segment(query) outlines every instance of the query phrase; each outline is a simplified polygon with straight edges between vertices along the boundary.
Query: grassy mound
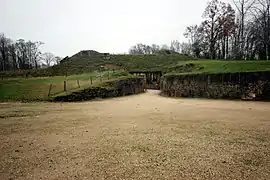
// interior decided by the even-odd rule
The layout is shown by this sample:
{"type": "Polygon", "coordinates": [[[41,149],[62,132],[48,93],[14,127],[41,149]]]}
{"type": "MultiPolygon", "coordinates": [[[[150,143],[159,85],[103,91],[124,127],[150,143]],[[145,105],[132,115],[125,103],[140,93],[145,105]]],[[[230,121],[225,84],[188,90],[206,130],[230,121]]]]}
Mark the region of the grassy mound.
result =
{"type": "Polygon", "coordinates": [[[124,69],[131,71],[162,71],[165,73],[184,73],[188,74],[207,73],[213,73],[236,72],[243,72],[270,71],[270,61],[235,61],[213,60],[195,60],[185,55],[177,54],[162,54],[140,55],[111,55],[103,56],[102,54],[90,57],[86,56],[81,57],[79,56],[75,56],[70,58],[63,63],[59,65],[51,68],[56,72],[60,72],[60,69],[68,69],[69,73],[80,73],[97,70],[100,66],[104,66],[109,68],[124,69]]]}
{"type": "Polygon", "coordinates": [[[123,69],[129,71],[162,71],[165,73],[184,73],[188,74],[199,73],[220,73],[229,72],[270,71],[270,61],[243,61],[199,60],[195,60],[185,55],[177,54],[159,54],[137,55],[113,55],[100,53],[96,52],[94,54],[91,50],[92,55],[87,54],[80,55],[80,52],[69,58],[64,59],[61,63],[52,67],[45,69],[31,70],[27,71],[5,72],[0,72],[0,76],[5,77],[39,77],[58,76],[79,74],[83,74],[98,71],[101,67],[106,70],[116,70],[123,69]]]}
{"type": "Polygon", "coordinates": [[[24,77],[28,76],[32,77],[53,76],[80,74],[92,72],[99,70],[102,65],[106,69],[116,69],[135,70],[133,71],[140,70],[164,70],[164,68],[168,68],[176,66],[180,61],[193,60],[187,56],[183,55],[175,54],[169,54],[167,55],[163,54],[141,55],[109,55],[105,56],[102,54],[97,54],[91,57],[87,56],[74,56],[65,60],[58,65],[44,69],[26,71],[8,72],[0,72],[0,76],[7,77],[24,77]]]}

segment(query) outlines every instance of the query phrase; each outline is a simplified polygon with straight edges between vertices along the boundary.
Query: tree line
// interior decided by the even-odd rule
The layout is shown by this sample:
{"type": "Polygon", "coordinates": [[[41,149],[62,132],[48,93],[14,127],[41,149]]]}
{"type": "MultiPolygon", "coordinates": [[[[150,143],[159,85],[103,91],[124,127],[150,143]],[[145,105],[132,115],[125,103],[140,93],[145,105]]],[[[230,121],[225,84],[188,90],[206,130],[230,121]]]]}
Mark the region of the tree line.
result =
{"type": "MultiPolygon", "coordinates": [[[[211,0],[207,5],[203,13],[202,12],[203,21],[199,24],[191,25],[186,28],[184,35],[188,40],[188,43],[180,43],[177,41],[172,41],[170,46],[160,47],[185,54],[188,54],[198,58],[217,59],[255,60],[253,59],[269,60],[270,56],[270,0],[233,0],[233,4],[223,2],[219,0],[211,0]]],[[[156,49],[156,46],[151,46],[139,44],[138,45],[131,47],[129,51],[131,54],[150,53],[155,53],[156,49]]]]}
{"type": "Polygon", "coordinates": [[[181,43],[177,40],[173,40],[169,45],[165,44],[159,45],[156,44],[148,45],[140,43],[133,46],[129,49],[129,54],[152,54],[159,53],[164,54],[162,53],[170,54],[174,53],[191,54],[189,46],[191,45],[188,43],[183,42],[181,43]]]}
{"type": "Polygon", "coordinates": [[[40,41],[27,41],[23,39],[19,39],[15,41],[7,37],[3,34],[0,34],[0,71],[23,70],[32,69],[36,69],[44,67],[47,67],[59,63],[61,59],[59,56],[56,56],[49,52],[46,52],[42,53],[40,49],[40,48],[44,43],[40,41]]]}

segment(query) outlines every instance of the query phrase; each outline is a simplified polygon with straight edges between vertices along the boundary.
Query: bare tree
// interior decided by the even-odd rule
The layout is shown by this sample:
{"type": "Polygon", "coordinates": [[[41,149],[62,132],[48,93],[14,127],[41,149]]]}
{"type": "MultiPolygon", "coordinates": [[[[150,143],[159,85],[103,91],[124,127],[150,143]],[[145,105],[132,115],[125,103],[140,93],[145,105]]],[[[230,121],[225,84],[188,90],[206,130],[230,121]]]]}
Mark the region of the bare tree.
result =
{"type": "Polygon", "coordinates": [[[42,54],[42,60],[46,65],[47,66],[49,67],[50,66],[55,62],[55,57],[52,53],[48,52],[46,52],[42,54]]]}
{"type": "Polygon", "coordinates": [[[129,54],[146,54],[147,50],[147,45],[145,45],[141,43],[140,43],[136,45],[131,47],[129,50],[129,54]]]}
{"type": "Polygon", "coordinates": [[[151,54],[159,52],[160,48],[160,46],[155,44],[150,45],[152,46],[140,43],[136,45],[131,47],[129,50],[129,54],[151,54]]]}
{"type": "Polygon", "coordinates": [[[171,41],[170,50],[174,52],[178,52],[179,54],[180,50],[180,42],[176,40],[172,40],[174,41],[171,41]]]}
{"type": "Polygon", "coordinates": [[[257,0],[256,6],[253,9],[255,20],[260,28],[261,36],[261,42],[263,45],[263,49],[261,53],[265,54],[260,58],[264,58],[268,60],[269,60],[270,54],[270,0],[257,0]]]}
{"type": "Polygon", "coordinates": [[[60,64],[60,61],[64,58],[62,58],[58,56],[55,57],[55,62],[56,64],[60,64]]]}
{"type": "Polygon", "coordinates": [[[5,71],[8,70],[9,66],[8,49],[9,45],[11,41],[9,38],[5,37],[5,35],[4,34],[0,34],[0,54],[1,66],[1,70],[5,71]]]}
{"type": "Polygon", "coordinates": [[[184,42],[180,44],[181,49],[181,53],[183,54],[192,55],[192,47],[191,43],[186,43],[184,42]]]}
{"type": "Polygon", "coordinates": [[[211,0],[213,1],[209,2],[204,12],[203,16],[205,20],[202,24],[202,26],[208,38],[210,46],[209,49],[211,59],[215,59],[216,57],[216,45],[217,41],[221,39],[224,28],[226,24],[232,24],[227,21],[231,20],[230,21],[233,19],[227,17],[233,17],[235,12],[234,11],[229,4],[226,5],[225,3],[217,0],[211,0]]]}
{"type": "Polygon", "coordinates": [[[0,34],[0,71],[14,70],[21,69],[27,69],[38,68],[42,60],[47,64],[45,65],[50,65],[59,63],[62,58],[58,57],[54,58],[54,57],[51,53],[47,53],[43,54],[43,58],[41,55],[42,55],[40,48],[40,46],[44,44],[43,42],[37,41],[26,41],[23,39],[19,39],[16,41],[14,41],[8,38],[3,34],[0,34]]]}
{"type": "Polygon", "coordinates": [[[244,51],[246,39],[245,35],[246,27],[246,17],[247,15],[253,7],[255,3],[255,0],[233,0],[233,1],[238,12],[238,31],[235,37],[235,53],[238,53],[235,55],[240,57],[238,58],[245,59],[245,56],[244,51]]]}
{"type": "Polygon", "coordinates": [[[33,65],[37,70],[38,66],[39,62],[37,62],[41,59],[39,58],[41,54],[41,53],[40,49],[39,49],[41,45],[45,44],[44,43],[40,41],[33,42],[31,41],[27,41],[25,45],[26,45],[28,60],[29,62],[27,63],[33,65]]]}
{"type": "Polygon", "coordinates": [[[184,37],[189,39],[189,44],[191,44],[192,54],[192,55],[196,57],[200,57],[202,53],[205,58],[209,58],[207,51],[208,51],[209,43],[208,35],[204,29],[204,27],[202,24],[201,26],[195,25],[191,25],[186,28],[184,35],[184,37]]]}
{"type": "Polygon", "coordinates": [[[19,67],[17,59],[17,51],[15,43],[13,43],[9,45],[9,55],[11,56],[12,62],[12,70],[17,70],[19,67]]]}
{"type": "Polygon", "coordinates": [[[26,43],[24,39],[18,39],[16,43],[17,55],[19,67],[21,69],[28,69],[32,68],[31,65],[28,60],[27,55],[27,48],[26,43]]]}
{"type": "Polygon", "coordinates": [[[161,46],[161,50],[169,50],[170,49],[168,45],[166,44],[162,44],[161,46]]]}
{"type": "Polygon", "coordinates": [[[197,41],[198,37],[198,28],[200,28],[196,25],[190,25],[192,26],[188,26],[185,31],[184,35],[185,37],[190,39],[190,43],[193,44],[197,41]]]}
{"type": "Polygon", "coordinates": [[[159,52],[160,48],[160,46],[156,44],[152,44],[151,48],[152,52],[152,53],[156,53],[159,52]]]}
{"type": "MultiPolygon", "coordinates": [[[[200,26],[193,25],[188,27],[187,28],[184,36],[189,39],[192,49],[192,53],[197,57],[202,56],[206,58],[217,59],[227,59],[231,58],[240,59],[270,59],[270,0],[233,0],[235,6],[235,10],[230,4],[226,4],[218,0],[213,0],[208,3],[203,15],[204,19],[200,26]]],[[[183,45],[188,53],[188,44],[183,44],[183,45]]]]}

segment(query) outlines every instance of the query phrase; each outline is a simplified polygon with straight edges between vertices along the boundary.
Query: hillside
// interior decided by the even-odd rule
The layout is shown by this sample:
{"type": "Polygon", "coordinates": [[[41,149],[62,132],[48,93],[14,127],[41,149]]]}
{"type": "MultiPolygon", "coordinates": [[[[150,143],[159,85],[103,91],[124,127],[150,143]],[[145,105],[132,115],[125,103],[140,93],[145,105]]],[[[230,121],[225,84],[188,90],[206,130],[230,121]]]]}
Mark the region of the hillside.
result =
{"type": "Polygon", "coordinates": [[[81,51],[69,58],[62,60],[60,64],[50,67],[46,69],[42,69],[26,71],[8,72],[0,72],[1,77],[23,77],[28,76],[32,77],[55,76],[70,75],[94,72],[101,68],[107,70],[120,69],[124,69],[128,71],[162,71],[165,73],[211,73],[234,72],[261,71],[270,71],[270,61],[241,61],[199,60],[195,60],[185,55],[177,54],[159,54],[137,55],[111,55],[107,53],[100,53],[95,51],[89,50],[91,51],[81,51]]]}
{"type": "Polygon", "coordinates": [[[202,60],[195,60],[185,55],[173,54],[132,55],[112,55],[100,53],[93,51],[81,51],[73,56],[65,59],[59,64],[50,68],[26,71],[8,72],[1,72],[2,79],[0,81],[0,101],[9,100],[45,100],[49,98],[48,93],[51,85],[50,95],[58,94],[63,92],[63,84],[66,80],[68,91],[79,90],[90,86],[90,79],[93,79],[93,86],[102,79],[105,80],[129,75],[127,71],[162,71],[166,75],[209,73],[240,72],[245,72],[270,71],[270,61],[236,61],[202,60]],[[97,70],[102,70],[102,73],[98,73],[97,70]],[[78,88],[78,80],[80,84],[78,88]]]}
{"type": "Polygon", "coordinates": [[[270,71],[270,61],[238,61],[216,60],[195,60],[185,55],[177,54],[159,54],[137,55],[111,55],[107,53],[100,53],[95,51],[89,50],[91,51],[85,50],[87,51],[81,51],[69,58],[62,60],[60,64],[50,67],[46,69],[42,69],[26,71],[8,72],[0,72],[1,77],[39,77],[71,75],[78,74],[94,72],[100,70],[114,70],[123,69],[129,71],[162,71],[166,74],[167,73],[180,73],[184,74],[197,73],[211,73],[234,72],[263,71],[270,71]]]}
{"type": "Polygon", "coordinates": [[[176,66],[179,61],[190,60],[192,59],[184,55],[169,54],[167,55],[162,54],[142,55],[108,55],[98,54],[100,55],[88,56],[74,56],[59,65],[52,68],[55,71],[61,72],[63,68],[64,69],[68,69],[71,74],[77,73],[81,73],[86,72],[98,70],[101,66],[112,69],[114,68],[116,69],[137,70],[164,70],[162,69],[176,66]]]}
{"type": "Polygon", "coordinates": [[[92,72],[98,70],[102,66],[108,69],[115,69],[138,70],[163,70],[166,68],[170,68],[176,66],[180,61],[193,60],[189,57],[184,55],[174,54],[163,54],[141,55],[112,55],[101,53],[96,53],[96,52],[92,55],[86,54],[82,51],[69,58],[62,60],[60,64],[44,69],[34,70],[28,71],[14,72],[6,73],[0,72],[0,75],[12,77],[25,76],[27,72],[29,72],[30,76],[36,77],[39,76],[44,76],[69,75],[78,74],[92,72]]]}

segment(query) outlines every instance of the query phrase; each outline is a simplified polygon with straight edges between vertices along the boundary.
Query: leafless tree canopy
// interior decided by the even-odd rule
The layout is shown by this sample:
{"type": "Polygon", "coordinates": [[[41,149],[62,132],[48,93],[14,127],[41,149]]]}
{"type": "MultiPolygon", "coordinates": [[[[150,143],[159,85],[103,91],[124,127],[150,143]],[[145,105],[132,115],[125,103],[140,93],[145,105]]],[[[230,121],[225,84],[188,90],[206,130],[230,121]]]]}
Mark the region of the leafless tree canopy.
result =
{"type": "MultiPolygon", "coordinates": [[[[184,36],[188,39],[188,43],[180,43],[177,41],[172,41],[170,46],[165,47],[173,51],[191,55],[197,57],[213,59],[227,59],[250,60],[258,59],[263,60],[269,60],[270,56],[270,0],[233,0],[233,4],[226,3],[219,0],[211,0],[206,6],[205,10],[202,14],[204,19],[200,24],[187,26],[184,36]]],[[[142,54],[155,53],[162,48],[157,45],[148,46],[143,44],[139,44],[130,48],[130,54],[142,54]]]]}
{"type": "Polygon", "coordinates": [[[45,63],[46,66],[48,67],[52,65],[52,64],[56,62],[55,56],[51,53],[50,52],[46,52],[42,54],[42,62],[45,63]]]}
{"type": "Polygon", "coordinates": [[[187,49],[183,50],[183,46],[185,48],[186,43],[181,43],[177,40],[173,40],[168,46],[167,44],[157,45],[158,44],[147,45],[140,43],[136,45],[131,47],[129,50],[129,54],[149,54],[164,53],[168,54],[177,53],[185,53],[182,51],[184,51],[187,49]]]}
{"type": "Polygon", "coordinates": [[[184,37],[189,38],[192,48],[192,53],[194,56],[214,59],[228,59],[251,60],[258,59],[265,60],[269,60],[270,52],[270,14],[269,16],[270,9],[270,0],[234,0],[233,5],[227,4],[218,0],[213,0],[208,3],[203,14],[204,20],[200,25],[192,25],[187,28],[184,37]]]}
{"type": "MultiPolygon", "coordinates": [[[[228,59],[251,60],[257,59],[264,60],[270,60],[270,0],[233,0],[232,4],[226,3],[221,0],[211,0],[206,6],[205,10],[202,13],[204,19],[200,24],[187,26],[184,36],[188,39],[188,42],[181,42],[174,40],[167,44],[158,45],[156,44],[148,45],[140,43],[128,49],[130,54],[143,54],[166,53],[179,53],[188,54],[197,57],[215,59],[228,59]]],[[[42,53],[40,49],[44,43],[39,41],[27,41],[23,39],[15,40],[15,41],[7,37],[3,34],[0,34],[0,71],[28,69],[38,68],[44,65],[49,66],[60,63],[61,58],[49,53],[42,53]]]]}
{"type": "Polygon", "coordinates": [[[35,68],[36,69],[40,68],[44,63],[47,65],[52,65],[60,62],[61,58],[57,57],[53,59],[56,62],[45,63],[47,62],[43,60],[43,55],[40,49],[40,48],[44,43],[40,41],[26,41],[23,39],[19,39],[15,41],[11,39],[6,37],[4,34],[0,34],[0,71],[20,70],[31,69],[35,68]]]}

